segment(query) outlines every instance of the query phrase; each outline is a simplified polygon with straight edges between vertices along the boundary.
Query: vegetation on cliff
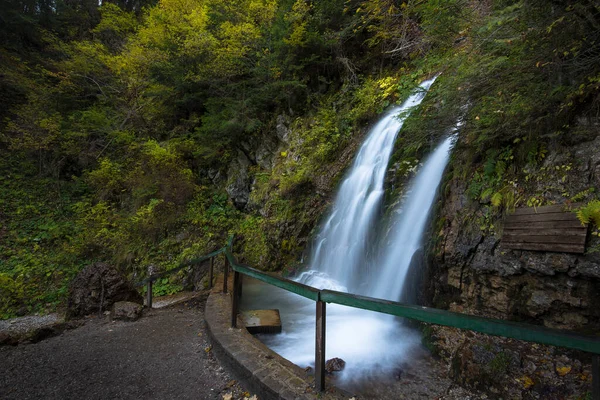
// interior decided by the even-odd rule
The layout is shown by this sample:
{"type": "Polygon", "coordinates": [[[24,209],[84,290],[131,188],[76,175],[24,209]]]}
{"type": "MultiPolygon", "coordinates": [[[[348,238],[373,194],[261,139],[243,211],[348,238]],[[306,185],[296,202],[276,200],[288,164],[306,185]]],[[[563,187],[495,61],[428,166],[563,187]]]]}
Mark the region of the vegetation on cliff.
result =
{"type": "MultiPolygon", "coordinates": [[[[399,101],[426,76],[443,73],[418,114],[414,113],[398,141],[394,160],[399,181],[459,116],[465,123],[460,145],[463,162],[452,173],[470,182],[469,191],[472,201],[489,203],[490,212],[525,204],[539,205],[556,199],[526,184],[538,178],[549,143],[577,141],[589,136],[600,109],[600,9],[590,1],[552,2],[537,0],[475,2],[464,0],[363,1],[355,0],[173,0],[126,2],[61,1],[7,0],[2,3],[0,34],[0,207],[0,289],[2,317],[54,307],[64,300],[68,283],[82,266],[97,260],[112,262],[130,275],[142,278],[151,264],[166,270],[193,256],[220,247],[230,233],[238,234],[246,262],[265,269],[279,269],[296,261],[366,125],[388,105],[399,101]]],[[[587,201],[596,197],[597,187],[571,193],[566,186],[564,197],[587,201]]],[[[569,175],[568,163],[560,170],[546,171],[550,183],[569,175]]],[[[176,290],[178,282],[162,282],[170,290],[176,290]]]]}

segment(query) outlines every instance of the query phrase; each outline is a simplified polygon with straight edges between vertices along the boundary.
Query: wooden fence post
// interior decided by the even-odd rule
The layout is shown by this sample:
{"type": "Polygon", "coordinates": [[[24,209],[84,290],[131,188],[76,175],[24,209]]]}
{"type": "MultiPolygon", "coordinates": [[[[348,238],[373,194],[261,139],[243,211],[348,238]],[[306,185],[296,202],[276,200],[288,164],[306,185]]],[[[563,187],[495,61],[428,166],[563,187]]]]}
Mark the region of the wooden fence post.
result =
{"type": "Polygon", "coordinates": [[[213,287],[213,282],[214,264],[214,256],[210,258],[209,277],[209,286],[208,284],[209,289],[213,287]]]}
{"type": "Polygon", "coordinates": [[[592,359],[592,400],[600,400],[600,355],[596,354],[593,354],[592,359]]]}
{"type": "Polygon", "coordinates": [[[316,301],[316,332],[315,355],[315,390],[322,392],[325,390],[325,358],[326,336],[326,303],[320,300],[316,301]]]}
{"type": "Polygon", "coordinates": [[[148,308],[152,308],[152,303],[153,297],[152,293],[153,281],[150,279],[147,283],[147,306],[148,308]]]}
{"type": "Polygon", "coordinates": [[[240,289],[240,285],[241,281],[240,277],[240,273],[234,270],[233,281],[232,303],[231,316],[231,327],[236,329],[237,325],[237,316],[239,311],[240,289]]]}

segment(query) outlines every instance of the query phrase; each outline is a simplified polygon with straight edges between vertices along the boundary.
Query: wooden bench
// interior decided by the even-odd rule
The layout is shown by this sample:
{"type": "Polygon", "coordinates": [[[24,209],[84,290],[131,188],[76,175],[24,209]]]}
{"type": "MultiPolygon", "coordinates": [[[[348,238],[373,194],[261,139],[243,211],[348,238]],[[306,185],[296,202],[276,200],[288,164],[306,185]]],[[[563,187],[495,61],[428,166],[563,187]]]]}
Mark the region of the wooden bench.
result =
{"type": "Polygon", "coordinates": [[[506,217],[502,239],[503,247],[510,249],[529,250],[555,252],[584,253],[587,234],[587,226],[582,224],[577,218],[574,212],[567,210],[565,205],[552,205],[554,206],[520,208],[506,217]]]}

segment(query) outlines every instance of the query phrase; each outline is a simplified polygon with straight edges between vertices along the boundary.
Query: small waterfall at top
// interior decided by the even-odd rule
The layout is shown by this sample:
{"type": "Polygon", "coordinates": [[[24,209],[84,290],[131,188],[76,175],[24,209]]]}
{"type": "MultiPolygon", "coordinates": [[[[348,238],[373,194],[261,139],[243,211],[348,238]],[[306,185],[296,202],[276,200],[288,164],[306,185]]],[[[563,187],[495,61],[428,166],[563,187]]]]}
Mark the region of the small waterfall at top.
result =
{"type": "MultiPolygon", "coordinates": [[[[405,279],[410,272],[412,258],[420,246],[438,186],[449,157],[452,138],[444,140],[421,167],[401,205],[393,211],[390,226],[384,238],[376,238],[384,193],[383,182],[396,137],[411,109],[422,101],[435,78],[422,83],[419,92],[409,97],[403,105],[390,111],[372,128],[339,190],[331,211],[315,241],[310,268],[296,279],[317,288],[343,291],[396,301],[407,300],[405,279]],[[374,243],[379,243],[379,248],[372,248],[374,243]]],[[[341,382],[393,373],[403,363],[420,349],[420,334],[391,316],[337,305],[331,303],[327,309],[327,329],[326,358],[339,357],[346,361],[346,367],[338,377],[341,382]]],[[[261,340],[279,354],[302,367],[313,364],[315,335],[314,320],[314,302],[273,287],[265,288],[258,282],[253,285],[246,283],[244,287],[244,303],[251,309],[278,307],[282,316],[283,333],[275,335],[260,335],[261,340]]]]}
{"type": "Polygon", "coordinates": [[[370,235],[373,233],[373,225],[380,209],[384,193],[384,179],[396,137],[410,111],[424,99],[426,92],[434,82],[434,78],[422,83],[416,93],[411,95],[400,107],[396,107],[389,111],[371,130],[359,151],[352,167],[342,184],[336,197],[332,211],[316,239],[316,244],[311,259],[310,270],[302,274],[298,280],[308,285],[316,287],[370,295],[359,287],[365,280],[361,273],[361,266],[365,265],[368,243],[372,242],[370,235]]]}

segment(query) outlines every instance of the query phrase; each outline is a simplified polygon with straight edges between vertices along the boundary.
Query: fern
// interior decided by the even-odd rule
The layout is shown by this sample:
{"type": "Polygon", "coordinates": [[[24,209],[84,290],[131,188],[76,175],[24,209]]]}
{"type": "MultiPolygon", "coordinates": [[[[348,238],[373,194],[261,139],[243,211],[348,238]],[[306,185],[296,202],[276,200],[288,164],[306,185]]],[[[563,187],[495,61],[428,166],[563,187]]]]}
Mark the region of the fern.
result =
{"type": "Polygon", "coordinates": [[[592,222],[598,227],[600,227],[600,200],[592,200],[586,205],[577,210],[576,214],[578,219],[584,224],[588,224],[588,223],[592,222]]]}
{"type": "Polygon", "coordinates": [[[479,199],[480,194],[483,187],[483,183],[481,181],[481,177],[477,172],[474,177],[471,181],[467,190],[467,194],[471,199],[475,200],[479,199]]]}
{"type": "Polygon", "coordinates": [[[486,161],[484,165],[484,172],[485,176],[490,177],[491,177],[495,174],[496,170],[496,162],[495,157],[495,153],[494,156],[489,157],[486,161]]]}
{"type": "Polygon", "coordinates": [[[497,192],[491,196],[491,204],[495,207],[500,207],[502,204],[503,197],[502,194],[503,193],[497,192]]]}
{"type": "Polygon", "coordinates": [[[492,187],[486,189],[481,193],[480,198],[483,201],[485,201],[491,197],[494,193],[494,188],[490,188],[492,187]]]}

